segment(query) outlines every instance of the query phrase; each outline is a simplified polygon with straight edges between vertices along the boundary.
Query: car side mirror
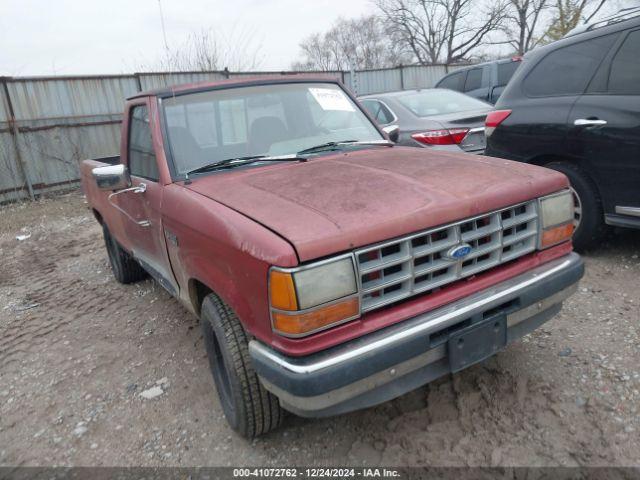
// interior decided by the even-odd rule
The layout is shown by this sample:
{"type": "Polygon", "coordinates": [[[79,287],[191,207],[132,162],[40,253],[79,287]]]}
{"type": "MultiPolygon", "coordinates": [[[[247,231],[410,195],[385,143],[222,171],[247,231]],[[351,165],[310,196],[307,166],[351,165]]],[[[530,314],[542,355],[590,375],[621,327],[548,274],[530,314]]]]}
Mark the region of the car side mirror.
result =
{"type": "Polygon", "coordinates": [[[387,135],[390,141],[394,142],[395,143],[398,141],[399,137],[400,129],[398,125],[389,125],[382,128],[382,129],[387,135]]]}
{"type": "Polygon", "coordinates": [[[92,170],[92,174],[99,189],[111,191],[125,189],[131,187],[131,179],[127,167],[121,164],[116,165],[110,165],[101,167],[97,167],[92,170]]]}

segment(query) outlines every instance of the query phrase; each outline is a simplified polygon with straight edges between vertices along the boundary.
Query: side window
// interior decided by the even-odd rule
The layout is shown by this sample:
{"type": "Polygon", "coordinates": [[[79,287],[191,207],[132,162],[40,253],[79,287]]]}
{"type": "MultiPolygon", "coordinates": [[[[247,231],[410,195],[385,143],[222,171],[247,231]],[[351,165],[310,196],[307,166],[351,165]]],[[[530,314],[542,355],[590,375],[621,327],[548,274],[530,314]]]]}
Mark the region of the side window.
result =
{"type": "Polygon", "coordinates": [[[576,43],[554,51],[548,54],[533,68],[524,81],[524,89],[530,96],[552,96],[576,94],[581,94],[584,90],[596,69],[613,44],[617,34],[612,34],[576,43]]]}
{"type": "Polygon", "coordinates": [[[394,120],[394,116],[390,110],[382,103],[376,100],[363,100],[362,103],[364,107],[374,118],[379,124],[384,125],[391,123],[394,120]]]}
{"type": "Polygon", "coordinates": [[[511,78],[518,68],[522,62],[519,61],[510,61],[512,62],[502,63],[498,64],[497,69],[497,86],[506,86],[511,78]]]}
{"type": "Polygon", "coordinates": [[[128,152],[130,175],[137,176],[156,181],[159,179],[159,174],[152,139],[148,111],[146,106],[137,106],[132,109],[130,116],[128,152]]]}
{"type": "Polygon", "coordinates": [[[443,79],[438,86],[440,88],[445,88],[458,91],[463,91],[464,79],[466,75],[466,70],[465,72],[455,73],[443,79]]]}
{"type": "Polygon", "coordinates": [[[465,82],[464,91],[467,92],[478,89],[482,88],[482,74],[483,70],[480,68],[475,68],[468,71],[467,77],[465,82]]]}
{"type": "Polygon", "coordinates": [[[640,51],[640,30],[636,30],[629,34],[620,48],[617,52],[611,64],[611,68],[609,76],[608,91],[615,94],[640,95],[640,64],[638,61],[638,55],[640,51]]]}

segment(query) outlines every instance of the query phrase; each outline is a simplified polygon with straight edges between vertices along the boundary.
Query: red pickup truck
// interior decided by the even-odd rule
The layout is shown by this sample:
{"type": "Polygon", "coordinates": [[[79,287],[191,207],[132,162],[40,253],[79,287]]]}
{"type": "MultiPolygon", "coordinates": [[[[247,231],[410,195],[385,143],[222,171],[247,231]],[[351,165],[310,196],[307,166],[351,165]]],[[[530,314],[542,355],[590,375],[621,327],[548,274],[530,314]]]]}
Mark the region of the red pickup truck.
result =
{"type": "Polygon", "coordinates": [[[490,356],[554,316],[584,273],[583,262],[572,250],[573,201],[565,176],[552,170],[500,159],[395,146],[393,128],[383,132],[340,82],[319,78],[291,76],[181,86],[138,94],[126,101],[120,157],[84,161],[81,170],[83,188],[95,217],[103,228],[108,255],[116,280],[130,284],[149,274],[200,318],[211,370],[226,418],[234,429],[250,438],[279,426],[285,410],[307,417],[335,415],[385,402],[447,373],[456,372],[490,356]]]}

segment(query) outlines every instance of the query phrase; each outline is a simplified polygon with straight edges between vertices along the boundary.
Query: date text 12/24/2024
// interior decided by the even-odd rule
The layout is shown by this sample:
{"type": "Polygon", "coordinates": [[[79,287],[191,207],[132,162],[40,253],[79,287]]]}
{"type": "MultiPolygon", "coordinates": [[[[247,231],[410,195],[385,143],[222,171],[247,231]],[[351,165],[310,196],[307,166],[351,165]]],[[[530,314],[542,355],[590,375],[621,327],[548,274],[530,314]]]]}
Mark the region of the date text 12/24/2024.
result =
{"type": "Polygon", "coordinates": [[[394,469],[380,468],[237,468],[233,470],[233,477],[238,478],[246,477],[269,478],[374,478],[398,478],[401,476],[399,471],[394,469]]]}

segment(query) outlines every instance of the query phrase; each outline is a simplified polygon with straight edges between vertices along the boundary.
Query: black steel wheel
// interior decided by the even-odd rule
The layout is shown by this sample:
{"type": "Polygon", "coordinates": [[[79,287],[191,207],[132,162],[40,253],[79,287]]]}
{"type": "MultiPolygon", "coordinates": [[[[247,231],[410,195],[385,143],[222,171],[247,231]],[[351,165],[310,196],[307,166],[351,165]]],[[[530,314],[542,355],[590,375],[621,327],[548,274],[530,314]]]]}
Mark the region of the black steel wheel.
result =
{"type": "Polygon", "coordinates": [[[251,438],[264,434],[276,428],[281,424],[284,413],[277,398],[262,386],[252,365],[248,349],[248,340],[245,332],[235,313],[215,294],[209,294],[203,302],[201,314],[201,324],[211,372],[225,416],[230,426],[244,437],[251,438]]]}

